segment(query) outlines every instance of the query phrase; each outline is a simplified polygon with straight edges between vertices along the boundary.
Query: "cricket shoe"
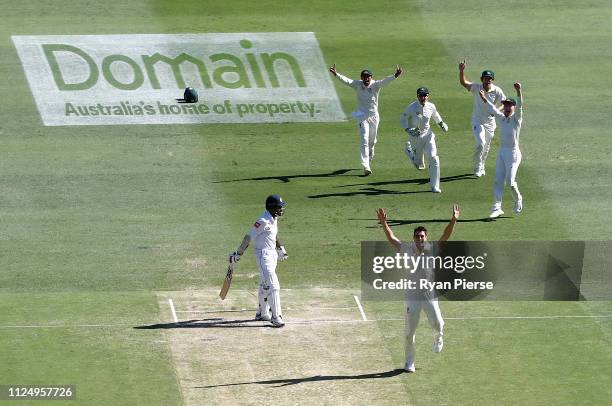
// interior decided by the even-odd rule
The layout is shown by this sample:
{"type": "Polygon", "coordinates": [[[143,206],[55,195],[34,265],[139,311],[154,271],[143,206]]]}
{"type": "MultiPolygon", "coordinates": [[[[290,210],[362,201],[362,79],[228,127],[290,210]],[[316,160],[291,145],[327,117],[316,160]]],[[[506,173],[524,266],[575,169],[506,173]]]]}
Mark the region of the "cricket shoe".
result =
{"type": "Polygon", "coordinates": [[[438,336],[434,339],[432,351],[435,353],[439,353],[442,351],[444,343],[443,342],[443,338],[442,336],[438,336]]]}
{"type": "Polygon", "coordinates": [[[364,176],[366,176],[366,177],[372,174],[372,171],[369,169],[364,169],[364,176]]]}
{"type": "Polygon", "coordinates": [[[405,371],[410,373],[414,373],[416,370],[414,363],[415,362],[407,362],[405,365],[404,369],[405,371]]]}
{"type": "Polygon", "coordinates": [[[474,175],[478,178],[485,176],[486,173],[484,169],[479,169],[475,171],[474,175]]]}
{"type": "Polygon", "coordinates": [[[514,213],[518,214],[522,212],[522,202],[523,201],[519,200],[515,202],[514,209],[514,213]]]}
{"type": "Polygon", "coordinates": [[[489,216],[490,219],[494,219],[499,217],[505,213],[499,208],[494,208],[489,216]]]}
{"type": "Polygon", "coordinates": [[[261,315],[260,313],[256,313],[255,318],[256,321],[271,321],[271,319],[270,315],[261,315]]]}
{"type": "Polygon", "coordinates": [[[276,317],[278,318],[271,318],[271,322],[273,327],[278,328],[280,328],[284,326],[285,324],[281,316],[276,317]]]}
{"type": "Polygon", "coordinates": [[[440,188],[435,188],[435,187],[430,190],[434,193],[440,193],[442,192],[440,188]]]}

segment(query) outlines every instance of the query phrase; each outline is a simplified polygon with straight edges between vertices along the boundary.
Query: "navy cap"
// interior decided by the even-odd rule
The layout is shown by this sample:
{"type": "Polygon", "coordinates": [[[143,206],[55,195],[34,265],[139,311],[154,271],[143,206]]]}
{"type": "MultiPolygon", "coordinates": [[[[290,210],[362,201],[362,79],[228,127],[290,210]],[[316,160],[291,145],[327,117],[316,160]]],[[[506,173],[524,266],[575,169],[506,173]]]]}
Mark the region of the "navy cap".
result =
{"type": "Polygon", "coordinates": [[[363,75],[369,76],[373,76],[371,71],[368,69],[364,69],[363,71],[362,69],[360,76],[365,76],[363,75]]]}
{"type": "Polygon", "coordinates": [[[503,100],[502,103],[505,104],[507,103],[512,105],[515,106],[516,106],[517,103],[515,99],[513,98],[507,98],[503,100]]]}
{"type": "Polygon", "coordinates": [[[429,93],[429,91],[427,87],[419,87],[417,90],[416,94],[419,95],[428,95],[429,93]]]}
{"type": "Polygon", "coordinates": [[[491,79],[495,79],[495,75],[494,71],[490,70],[484,70],[481,75],[481,79],[483,77],[490,77],[491,79]]]}

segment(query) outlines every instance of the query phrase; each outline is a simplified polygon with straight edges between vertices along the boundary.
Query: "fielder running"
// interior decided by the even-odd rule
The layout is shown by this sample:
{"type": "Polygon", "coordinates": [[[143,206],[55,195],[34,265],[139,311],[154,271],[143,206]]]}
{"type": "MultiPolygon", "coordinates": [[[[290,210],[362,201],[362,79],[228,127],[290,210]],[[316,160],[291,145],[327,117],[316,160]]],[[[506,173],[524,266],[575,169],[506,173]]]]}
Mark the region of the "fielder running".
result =
{"type": "Polygon", "coordinates": [[[472,93],[473,97],[473,114],[471,120],[472,129],[476,140],[476,148],[473,156],[474,164],[474,176],[480,177],[485,175],[485,165],[496,126],[494,117],[488,111],[481,101],[479,94],[481,90],[485,90],[487,99],[495,105],[500,105],[501,101],[505,99],[505,95],[501,89],[493,84],[495,77],[494,71],[488,70],[484,70],[481,75],[481,84],[472,83],[466,79],[464,72],[466,64],[464,59],[459,65],[459,81],[462,86],[472,93]]]}
{"type": "Polygon", "coordinates": [[[522,109],[523,101],[521,87],[521,83],[517,82],[513,84],[517,94],[517,100],[509,98],[503,100],[503,112],[498,111],[495,107],[486,97],[484,91],[480,91],[480,96],[485,105],[490,113],[495,115],[500,127],[500,148],[497,156],[496,165],[496,178],[494,188],[494,204],[489,218],[496,218],[505,213],[502,210],[502,200],[505,183],[510,186],[514,199],[514,212],[518,214],[522,211],[522,195],[520,194],[516,180],[517,171],[521,161],[522,155],[519,146],[519,139],[522,122],[522,109]]]}
{"type": "Polygon", "coordinates": [[[421,87],[417,89],[417,100],[410,104],[401,116],[400,120],[400,124],[405,131],[409,134],[409,139],[405,145],[405,151],[412,164],[419,170],[424,169],[423,157],[426,153],[429,165],[430,183],[432,192],[437,193],[441,193],[440,184],[440,164],[435,141],[435,135],[430,127],[429,122],[432,117],[445,133],[448,131],[448,126],[442,119],[434,104],[429,101],[429,90],[425,87],[421,87]]]}
{"type": "Polygon", "coordinates": [[[374,157],[374,148],[377,141],[377,131],[379,122],[378,101],[379,95],[381,88],[402,74],[402,69],[397,65],[395,73],[379,81],[374,79],[371,71],[366,69],[362,70],[360,76],[362,80],[353,80],[346,77],[336,71],[336,66],[334,63],[328,70],[343,83],[355,89],[357,93],[357,100],[358,106],[356,111],[351,114],[358,121],[361,140],[361,163],[366,177],[372,173],[371,166],[371,162],[374,157]]]}
{"type": "Polygon", "coordinates": [[[283,327],[284,323],[281,314],[280,293],[280,287],[276,271],[277,260],[283,261],[288,258],[286,250],[277,237],[278,227],[278,217],[282,216],[286,204],[279,195],[269,195],[266,200],[266,210],[255,223],[240,245],[229,257],[230,264],[238,262],[252,240],[255,240],[255,255],[260,273],[260,282],[258,296],[258,309],[255,316],[256,320],[270,321],[274,327],[283,327]]]}
{"type": "MultiPolygon", "coordinates": [[[[415,346],[416,330],[419,322],[421,310],[425,311],[429,322],[434,331],[433,352],[438,353],[443,350],[443,332],[444,322],[438,302],[437,297],[429,291],[406,291],[406,298],[407,311],[406,318],[406,332],[405,353],[406,357],[405,370],[409,372],[415,372],[415,346]]],[[[414,229],[412,243],[403,242],[396,237],[387,223],[387,214],[383,208],[379,208],[377,212],[379,221],[389,242],[401,253],[406,253],[411,256],[423,255],[428,256],[434,255],[432,244],[428,242],[427,228],[420,226],[414,229]]],[[[460,213],[460,208],[458,204],[454,204],[452,217],[439,241],[447,241],[451,235],[460,213]]],[[[426,278],[433,281],[433,269],[428,269],[421,266],[413,275],[418,278],[426,278]]],[[[430,261],[421,261],[422,264],[430,261]]]]}

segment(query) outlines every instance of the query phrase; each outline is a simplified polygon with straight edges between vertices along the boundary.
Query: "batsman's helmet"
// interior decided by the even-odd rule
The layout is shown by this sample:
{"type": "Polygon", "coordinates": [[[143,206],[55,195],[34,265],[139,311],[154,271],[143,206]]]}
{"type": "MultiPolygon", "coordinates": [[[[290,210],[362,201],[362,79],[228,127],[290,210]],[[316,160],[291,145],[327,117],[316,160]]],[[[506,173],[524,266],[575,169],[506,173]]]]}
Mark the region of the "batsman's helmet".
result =
{"type": "Polygon", "coordinates": [[[198,100],[198,95],[197,91],[193,88],[191,87],[187,87],[184,92],[184,101],[188,103],[196,103],[198,100]]]}
{"type": "Polygon", "coordinates": [[[284,208],[286,204],[281,197],[277,194],[273,194],[266,198],[266,210],[270,212],[274,217],[282,216],[284,208]]]}

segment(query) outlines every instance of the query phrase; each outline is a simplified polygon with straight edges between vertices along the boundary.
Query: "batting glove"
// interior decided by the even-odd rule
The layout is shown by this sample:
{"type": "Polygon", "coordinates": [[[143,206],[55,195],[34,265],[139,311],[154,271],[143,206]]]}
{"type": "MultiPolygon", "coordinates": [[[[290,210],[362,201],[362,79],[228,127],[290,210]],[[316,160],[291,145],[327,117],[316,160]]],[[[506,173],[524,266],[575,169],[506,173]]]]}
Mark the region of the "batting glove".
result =
{"type": "Polygon", "coordinates": [[[229,262],[232,264],[234,264],[240,261],[241,255],[236,252],[232,252],[234,253],[229,254],[229,262]]]}
{"type": "Polygon", "coordinates": [[[279,261],[283,261],[287,259],[288,257],[288,255],[283,245],[279,248],[277,248],[278,259],[279,261]]]}
{"type": "Polygon", "coordinates": [[[438,123],[441,128],[444,132],[448,132],[448,126],[445,122],[441,121],[442,122],[438,123]]]}

